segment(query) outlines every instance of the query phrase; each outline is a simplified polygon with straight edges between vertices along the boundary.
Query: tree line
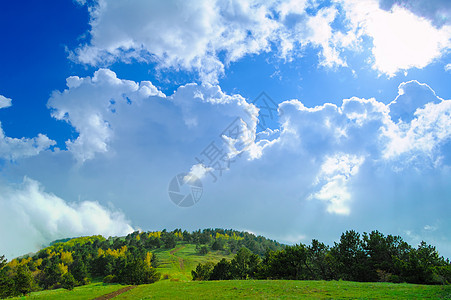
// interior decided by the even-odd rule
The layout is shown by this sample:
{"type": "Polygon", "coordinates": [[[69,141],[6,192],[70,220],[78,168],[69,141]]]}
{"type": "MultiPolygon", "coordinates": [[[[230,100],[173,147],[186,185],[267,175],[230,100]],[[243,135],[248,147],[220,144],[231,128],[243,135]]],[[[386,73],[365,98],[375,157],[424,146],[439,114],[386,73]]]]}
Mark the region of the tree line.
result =
{"type": "Polygon", "coordinates": [[[330,247],[314,239],[310,245],[299,244],[292,246],[287,246],[280,250],[268,250],[262,257],[243,247],[239,250],[232,260],[223,259],[216,264],[210,263],[199,264],[192,272],[193,280],[267,279],[310,280],[343,280],[365,282],[383,282],[429,284],[449,284],[451,280],[451,265],[449,260],[440,256],[435,247],[423,242],[415,248],[406,243],[400,236],[384,235],[377,231],[361,235],[355,231],[351,230],[342,234],[339,242],[330,247]]]}

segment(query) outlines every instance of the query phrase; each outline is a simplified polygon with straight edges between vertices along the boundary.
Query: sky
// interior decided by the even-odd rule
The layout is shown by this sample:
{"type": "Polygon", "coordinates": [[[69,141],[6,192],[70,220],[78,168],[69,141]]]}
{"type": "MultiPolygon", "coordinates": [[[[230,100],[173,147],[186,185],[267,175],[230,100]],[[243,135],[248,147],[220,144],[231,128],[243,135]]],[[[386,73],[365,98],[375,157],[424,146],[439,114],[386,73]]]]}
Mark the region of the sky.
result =
{"type": "Polygon", "coordinates": [[[70,0],[38,1],[1,1],[0,6],[0,222],[0,252],[10,259],[34,251],[56,239],[87,235],[119,236],[138,230],[229,228],[247,231],[289,244],[308,243],[315,238],[332,246],[345,230],[372,231],[401,236],[414,247],[423,240],[437,247],[440,254],[451,259],[451,3],[446,0],[296,0],[213,0],[185,1],[70,0]]]}

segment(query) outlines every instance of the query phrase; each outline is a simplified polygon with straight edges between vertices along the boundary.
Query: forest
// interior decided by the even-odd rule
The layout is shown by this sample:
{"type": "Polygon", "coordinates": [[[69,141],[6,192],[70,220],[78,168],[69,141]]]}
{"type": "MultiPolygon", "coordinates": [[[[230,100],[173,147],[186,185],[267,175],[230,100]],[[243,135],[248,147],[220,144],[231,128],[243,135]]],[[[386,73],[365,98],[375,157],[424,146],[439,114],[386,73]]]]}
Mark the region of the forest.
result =
{"type": "Polygon", "coordinates": [[[440,256],[435,247],[422,242],[418,247],[412,247],[399,236],[385,235],[377,231],[360,234],[352,230],[342,234],[340,240],[331,247],[314,239],[310,245],[300,244],[289,246],[251,233],[220,229],[207,229],[190,232],[177,229],[172,231],[134,232],[124,237],[109,237],[95,236],[58,240],[36,253],[7,261],[4,256],[0,256],[0,298],[18,296],[41,290],[63,288],[70,290],[77,286],[85,285],[94,280],[100,280],[106,283],[117,283],[135,285],[152,283],[160,280],[158,256],[152,252],[159,248],[171,249],[180,244],[195,244],[197,255],[205,255],[210,252],[228,254],[234,254],[232,259],[223,259],[216,263],[212,262],[200,263],[192,272],[193,280],[270,279],[311,280],[338,280],[372,282],[401,282],[427,284],[449,284],[451,280],[451,266],[449,260],[440,256]]]}
{"type": "Polygon", "coordinates": [[[207,263],[198,265],[192,272],[194,280],[264,279],[313,280],[340,280],[364,282],[382,282],[428,284],[449,284],[451,280],[451,268],[450,261],[440,256],[435,247],[423,242],[416,248],[412,247],[399,236],[385,235],[377,231],[362,235],[352,230],[342,234],[339,242],[330,247],[314,239],[309,246],[302,244],[287,246],[280,250],[268,250],[262,257],[242,247],[231,261],[222,260],[216,264],[207,263]]]}

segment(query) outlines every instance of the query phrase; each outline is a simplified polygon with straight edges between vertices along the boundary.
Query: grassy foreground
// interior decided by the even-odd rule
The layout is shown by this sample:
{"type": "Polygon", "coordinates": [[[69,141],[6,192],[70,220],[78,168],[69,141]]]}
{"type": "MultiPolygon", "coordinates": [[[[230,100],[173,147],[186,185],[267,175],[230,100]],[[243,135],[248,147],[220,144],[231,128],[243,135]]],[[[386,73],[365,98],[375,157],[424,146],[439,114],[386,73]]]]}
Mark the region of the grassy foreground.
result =
{"type": "Polygon", "coordinates": [[[27,296],[12,298],[13,299],[63,299],[67,300],[80,299],[92,299],[115,291],[125,287],[125,285],[115,284],[105,284],[99,282],[74,288],[74,290],[70,291],[63,289],[50,290],[46,290],[38,292],[34,292],[27,296]]]}
{"type": "MultiPolygon", "coordinates": [[[[116,297],[113,299],[242,299],[294,299],[298,298],[329,299],[451,299],[451,286],[435,286],[404,284],[378,283],[363,283],[339,281],[293,281],[281,280],[263,281],[243,280],[198,282],[181,282],[172,280],[163,280],[153,284],[139,286],[116,297]]],[[[76,288],[72,291],[58,290],[33,293],[29,296],[19,299],[91,299],[116,290],[124,286],[118,285],[104,285],[99,282],[85,286],[76,288]]]]}
{"type": "Polygon", "coordinates": [[[301,298],[336,299],[434,299],[446,298],[451,299],[451,286],[432,286],[405,284],[375,283],[364,283],[337,281],[289,281],[285,280],[259,281],[249,280],[245,281],[233,280],[231,281],[187,282],[178,282],[164,281],[149,285],[143,285],[119,296],[115,299],[219,299],[264,298],[290,299],[301,298]]]}

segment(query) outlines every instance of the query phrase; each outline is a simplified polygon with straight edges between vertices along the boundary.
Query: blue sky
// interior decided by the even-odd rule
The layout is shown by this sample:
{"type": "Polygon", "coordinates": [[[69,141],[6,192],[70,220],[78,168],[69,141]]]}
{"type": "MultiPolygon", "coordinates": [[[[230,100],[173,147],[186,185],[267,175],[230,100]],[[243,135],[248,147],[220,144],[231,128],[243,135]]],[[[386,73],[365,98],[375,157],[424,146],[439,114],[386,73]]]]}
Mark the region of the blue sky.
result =
{"type": "Polygon", "coordinates": [[[89,234],[122,235],[134,230],[219,227],[246,230],[288,243],[306,243],[315,238],[331,244],[346,230],[370,231],[377,229],[387,234],[401,235],[413,246],[424,240],[436,246],[441,254],[450,257],[451,161],[451,87],[451,7],[448,1],[340,1],[199,1],[194,3],[181,1],[64,0],[60,1],[17,3],[13,1],[0,4],[0,25],[3,46],[0,51],[0,252],[12,257],[33,251],[55,239],[89,234]],[[195,177],[203,184],[202,194],[191,207],[179,207],[172,202],[167,190],[171,180],[179,173],[184,173],[185,191],[189,196],[195,177]],[[263,106],[262,91],[272,107],[273,117],[263,106]],[[239,135],[225,130],[233,125],[239,135]],[[216,160],[210,159],[214,149],[218,150],[216,160]]]}

